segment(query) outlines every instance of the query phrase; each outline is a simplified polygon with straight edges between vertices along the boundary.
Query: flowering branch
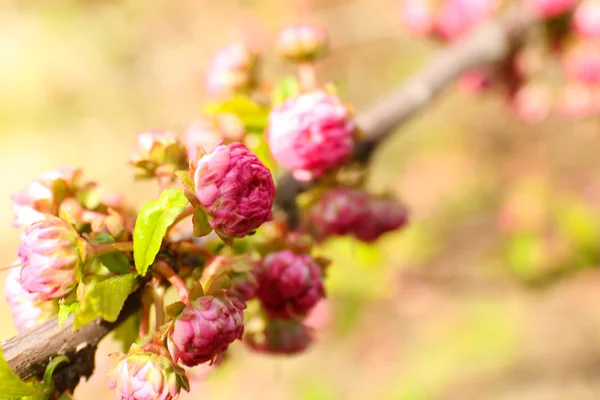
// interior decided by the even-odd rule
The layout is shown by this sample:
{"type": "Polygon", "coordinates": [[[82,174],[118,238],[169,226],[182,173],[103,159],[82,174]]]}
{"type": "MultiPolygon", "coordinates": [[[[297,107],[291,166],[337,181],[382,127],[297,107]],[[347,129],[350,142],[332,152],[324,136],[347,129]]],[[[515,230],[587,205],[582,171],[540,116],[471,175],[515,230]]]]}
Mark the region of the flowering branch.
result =
{"type": "MultiPolygon", "coordinates": [[[[365,133],[364,140],[354,148],[354,159],[366,164],[376,147],[399,125],[426,105],[462,73],[474,67],[503,60],[510,52],[513,43],[530,26],[536,22],[536,17],[528,10],[518,9],[490,23],[463,40],[443,50],[419,72],[373,107],[357,116],[357,123],[365,133]]],[[[125,304],[117,320],[111,323],[98,319],[73,331],[73,318],[68,319],[63,326],[58,327],[57,318],[53,318],[21,335],[14,337],[3,343],[4,356],[15,372],[23,379],[41,375],[52,356],[67,355],[72,362],[59,366],[54,377],[57,388],[74,388],[82,377],[89,377],[93,371],[95,349],[101,339],[140,307],[139,294],[133,294],[125,304]]],[[[309,186],[298,182],[289,174],[284,174],[279,178],[276,202],[277,207],[287,214],[291,226],[297,225],[296,196],[309,186]]],[[[156,265],[159,271],[187,297],[187,288],[173,279],[174,274],[159,261],[156,265]]],[[[179,146],[165,133],[161,147],[145,149],[152,156],[159,154],[159,149],[179,146]]],[[[212,205],[211,196],[200,186],[201,203],[209,212],[212,205]]],[[[155,164],[142,162],[147,158],[144,154],[134,165],[148,168],[155,164]]],[[[170,176],[168,170],[157,169],[152,172],[157,176],[170,176]]],[[[140,275],[144,274],[150,262],[143,257],[140,261],[144,268],[140,275]]],[[[186,251],[207,256],[195,248],[188,247],[186,251]]],[[[232,237],[240,234],[236,230],[224,232],[232,237]]],[[[212,220],[213,225],[220,226],[222,221],[212,220]]],[[[173,208],[178,208],[177,199],[171,199],[174,203],[173,208]]],[[[109,251],[119,244],[104,247],[109,251]]],[[[191,215],[190,209],[179,216],[191,215]]],[[[240,149],[240,156],[249,157],[240,149]]],[[[247,231],[257,227],[243,227],[247,231]]],[[[119,250],[131,250],[128,246],[119,250]]],[[[169,201],[168,192],[164,202],[169,201]]],[[[294,257],[294,253],[289,253],[289,257],[294,257]]],[[[320,271],[315,265],[314,271],[320,271]]],[[[218,307],[230,307],[222,304],[218,307]]],[[[162,306],[158,301],[155,306],[162,306]]],[[[271,190],[270,186],[264,190],[271,190]]]]}
{"type": "MultiPolygon", "coordinates": [[[[471,35],[444,48],[426,65],[396,89],[365,111],[358,114],[356,120],[364,135],[364,139],[354,147],[354,160],[367,164],[376,147],[383,141],[400,125],[418,112],[458,78],[463,73],[475,67],[496,63],[508,56],[514,44],[528,27],[532,26],[539,18],[530,10],[523,7],[517,7],[497,19],[485,24],[471,35]]],[[[278,207],[286,213],[290,226],[296,226],[298,222],[296,203],[296,196],[311,185],[296,181],[291,173],[284,173],[277,181],[278,190],[275,202],[278,207]]]]}

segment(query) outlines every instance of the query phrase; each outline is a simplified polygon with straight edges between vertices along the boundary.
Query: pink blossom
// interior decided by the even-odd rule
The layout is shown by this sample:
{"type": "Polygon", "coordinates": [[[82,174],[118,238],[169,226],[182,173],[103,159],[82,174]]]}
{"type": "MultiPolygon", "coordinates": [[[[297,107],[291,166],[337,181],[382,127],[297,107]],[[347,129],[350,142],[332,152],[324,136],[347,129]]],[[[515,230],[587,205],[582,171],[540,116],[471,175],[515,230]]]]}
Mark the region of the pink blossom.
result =
{"type": "Polygon", "coordinates": [[[572,47],[568,49],[564,55],[564,67],[567,74],[570,78],[589,84],[593,84],[600,83],[600,41],[585,40],[575,43],[572,47]]]}
{"type": "Polygon", "coordinates": [[[23,265],[20,275],[20,283],[28,292],[38,294],[40,299],[44,301],[62,297],[72,290],[77,284],[77,277],[81,272],[85,251],[86,243],[73,228],[66,221],[50,215],[46,215],[44,220],[36,222],[27,228],[21,235],[21,243],[18,249],[18,254],[23,265]]]}
{"type": "Polygon", "coordinates": [[[537,13],[542,17],[547,18],[553,17],[563,13],[569,10],[578,0],[526,0],[526,3],[533,8],[533,10],[537,13]]]}
{"type": "Polygon", "coordinates": [[[190,303],[176,319],[169,333],[168,343],[169,351],[176,362],[180,361],[183,365],[191,367],[214,359],[227,349],[230,343],[237,339],[241,339],[244,331],[243,316],[244,303],[237,299],[222,295],[217,297],[213,296],[202,296],[190,303]]]}
{"type": "Polygon", "coordinates": [[[583,37],[589,39],[600,38],[600,0],[583,0],[575,9],[572,19],[572,23],[576,31],[583,37]]]}
{"type": "Polygon", "coordinates": [[[329,44],[327,33],[323,28],[309,24],[299,24],[286,27],[279,35],[276,45],[276,51],[281,56],[294,61],[303,61],[312,60],[321,56],[326,52],[329,44]]]}
{"type": "MultiPolygon", "coordinates": [[[[11,267],[8,271],[4,283],[4,295],[6,300],[10,307],[15,327],[20,334],[35,326],[39,323],[42,311],[38,306],[37,295],[28,292],[21,286],[20,279],[21,267],[11,267]]],[[[20,260],[12,264],[14,265],[20,263],[20,260]]]]}
{"type": "Polygon", "coordinates": [[[411,34],[418,36],[423,36],[431,34],[434,28],[436,15],[435,5],[433,0],[401,0],[401,15],[403,24],[411,34]]]}
{"type": "Polygon", "coordinates": [[[212,228],[222,234],[233,237],[242,237],[251,233],[265,222],[272,219],[272,209],[275,193],[275,186],[270,172],[262,163],[247,147],[240,143],[233,143],[229,145],[220,145],[199,160],[193,176],[196,188],[196,197],[212,218],[209,222],[212,228]]]}
{"type": "Polygon", "coordinates": [[[527,122],[536,123],[540,122],[549,116],[552,105],[552,99],[551,94],[546,86],[534,83],[528,83],[520,88],[514,96],[512,100],[512,104],[518,116],[527,122]]]}
{"type": "Polygon", "coordinates": [[[12,225],[18,228],[23,228],[43,219],[45,214],[51,214],[56,213],[61,201],[66,197],[72,194],[77,187],[81,171],[67,167],[60,167],[59,169],[42,174],[39,178],[30,182],[24,191],[15,194],[11,196],[12,204],[12,208],[15,215],[15,219],[12,225]]]}
{"type": "Polygon", "coordinates": [[[292,170],[296,179],[307,181],[316,178],[347,160],[353,148],[355,127],[348,111],[337,96],[330,95],[323,91],[317,90],[289,99],[279,107],[273,109],[269,117],[269,124],[267,137],[271,151],[276,161],[283,167],[292,170]]]}
{"type": "Polygon", "coordinates": [[[260,263],[257,269],[258,290],[256,294],[268,315],[274,318],[292,319],[305,316],[324,296],[323,276],[321,268],[309,254],[296,254],[289,250],[284,250],[274,253],[268,254],[260,263]]]}
{"type": "Polygon", "coordinates": [[[209,91],[214,94],[229,94],[236,91],[247,89],[253,85],[255,79],[258,57],[249,47],[242,43],[234,43],[219,50],[214,57],[206,77],[206,84],[209,91]]]}
{"type": "Polygon", "coordinates": [[[570,82],[565,87],[558,100],[557,109],[558,113],[567,117],[586,117],[597,114],[600,110],[600,94],[588,85],[577,82],[570,82]]]}

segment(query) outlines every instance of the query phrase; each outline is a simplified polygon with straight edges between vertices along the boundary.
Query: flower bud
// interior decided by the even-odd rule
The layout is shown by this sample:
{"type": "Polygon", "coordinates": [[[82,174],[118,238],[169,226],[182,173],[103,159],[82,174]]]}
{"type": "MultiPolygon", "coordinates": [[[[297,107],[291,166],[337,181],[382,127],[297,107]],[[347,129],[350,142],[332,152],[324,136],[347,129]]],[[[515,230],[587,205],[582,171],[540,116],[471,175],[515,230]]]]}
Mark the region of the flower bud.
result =
{"type": "Polygon", "coordinates": [[[235,256],[217,256],[207,265],[203,269],[201,281],[204,287],[208,287],[212,291],[215,284],[221,280],[225,280],[226,286],[219,286],[218,289],[224,289],[228,297],[232,298],[234,297],[244,302],[248,301],[255,296],[257,285],[254,269],[256,262],[247,252],[245,255],[235,256]]]}
{"type": "Polygon", "coordinates": [[[536,13],[542,17],[547,18],[553,17],[563,13],[567,11],[575,4],[577,0],[526,0],[526,4],[528,4],[536,13]]]}
{"type": "Polygon", "coordinates": [[[600,94],[588,85],[576,82],[569,82],[564,88],[559,97],[557,107],[557,112],[564,116],[572,118],[578,118],[591,116],[597,114],[600,110],[600,94]]]}
{"type": "Polygon", "coordinates": [[[133,345],[128,354],[121,355],[116,366],[109,374],[109,387],[116,390],[117,398],[121,400],[171,400],[177,398],[182,388],[189,391],[189,384],[184,370],[176,365],[165,350],[159,350],[157,346],[145,346],[141,348],[133,345]]]}
{"type": "Polygon", "coordinates": [[[235,43],[223,48],[216,53],[206,79],[206,84],[209,91],[214,94],[230,94],[234,92],[248,90],[254,86],[256,79],[258,56],[249,47],[242,43],[235,43]]]}
{"type": "Polygon", "coordinates": [[[142,171],[140,177],[147,178],[156,177],[169,180],[173,179],[174,171],[187,168],[187,158],[185,146],[181,143],[176,135],[172,132],[160,130],[149,131],[138,133],[137,138],[137,142],[133,149],[130,163],[142,171]]]}
{"type": "Polygon", "coordinates": [[[432,33],[435,25],[436,13],[435,5],[433,0],[401,0],[401,15],[402,21],[407,30],[413,35],[418,36],[425,36],[432,33]]]}
{"type": "Polygon", "coordinates": [[[317,178],[346,161],[351,154],[354,142],[355,126],[348,111],[338,97],[328,94],[320,89],[291,98],[278,107],[274,108],[269,116],[268,141],[272,155],[281,166],[292,171],[296,179],[305,181],[317,178]]]}
{"type": "Polygon", "coordinates": [[[534,123],[539,123],[549,116],[552,106],[552,96],[547,86],[537,83],[527,83],[518,89],[512,99],[512,105],[518,116],[527,122],[534,123]]]}
{"type": "Polygon", "coordinates": [[[321,268],[309,254],[296,254],[289,250],[284,250],[269,254],[259,263],[257,270],[258,289],[256,294],[268,315],[274,318],[291,319],[305,316],[320,299],[324,297],[323,275],[321,268]]]}
{"type": "Polygon", "coordinates": [[[593,41],[579,41],[565,52],[563,61],[566,74],[572,79],[589,84],[595,84],[600,83],[600,49],[599,42],[593,41]]]}
{"type": "Polygon", "coordinates": [[[242,122],[236,115],[228,113],[221,113],[214,116],[209,116],[203,117],[193,122],[187,129],[184,140],[187,149],[188,159],[194,161],[198,160],[198,147],[202,148],[206,152],[210,152],[216,147],[221,144],[229,144],[235,141],[242,141],[245,135],[245,128],[242,122]]]}
{"type": "Polygon", "coordinates": [[[362,241],[371,242],[379,238],[382,234],[399,228],[405,225],[407,221],[407,211],[404,205],[393,200],[375,197],[365,192],[344,187],[333,189],[325,193],[317,203],[312,206],[304,224],[307,230],[319,241],[334,235],[345,235],[350,234],[362,241]]]}
{"type": "Polygon", "coordinates": [[[300,353],[307,349],[313,340],[311,330],[300,321],[291,320],[271,319],[266,324],[263,332],[249,332],[244,337],[244,341],[252,350],[264,353],[272,354],[289,355],[300,353]]]}
{"type": "Polygon", "coordinates": [[[44,301],[63,297],[77,285],[77,278],[81,273],[87,243],[66,221],[47,214],[46,219],[33,224],[25,230],[21,236],[21,243],[17,252],[23,265],[20,276],[21,285],[29,292],[38,294],[40,300],[44,301]]]}
{"type": "Polygon", "coordinates": [[[600,0],[583,0],[576,8],[573,14],[572,21],[575,30],[583,37],[589,39],[600,38],[600,0]]]}
{"type": "Polygon", "coordinates": [[[276,50],[279,55],[291,61],[310,61],[319,58],[325,54],[329,46],[329,42],[326,31],[322,28],[311,24],[299,24],[286,27],[280,34],[276,44],[276,50]]]}
{"type": "Polygon", "coordinates": [[[61,203],[66,197],[72,196],[79,185],[81,171],[67,167],[62,167],[57,170],[45,173],[37,179],[30,182],[24,191],[15,194],[11,196],[12,204],[12,208],[16,218],[13,222],[13,226],[20,228],[26,227],[37,221],[44,219],[44,214],[56,214],[61,203]]]}
{"type": "Polygon", "coordinates": [[[216,296],[209,295],[200,297],[190,302],[175,320],[169,332],[168,343],[169,350],[174,360],[190,367],[198,365],[214,359],[227,349],[230,343],[242,337],[244,329],[243,320],[243,310],[246,304],[235,298],[231,299],[224,295],[216,296]]]}
{"type": "Polygon", "coordinates": [[[245,146],[239,143],[233,143],[229,145],[220,145],[211,152],[200,159],[193,174],[195,186],[196,197],[212,218],[209,223],[214,230],[223,235],[233,237],[243,237],[254,232],[261,224],[272,219],[272,209],[275,193],[275,186],[270,172],[254,154],[245,146]]]}
{"type": "MultiPolygon", "coordinates": [[[[21,286],[20,279],[21,267],[11,267],[8,271],[4,283],[4,295],[6,300],[10,307],[15,327],[18,332],[22,333],[35,326],[40,322],[42,311],[38,306],[37,295],[28,292],[21,286]]],[[[18,260],[13,265],[21,262],[18,260]]]]}

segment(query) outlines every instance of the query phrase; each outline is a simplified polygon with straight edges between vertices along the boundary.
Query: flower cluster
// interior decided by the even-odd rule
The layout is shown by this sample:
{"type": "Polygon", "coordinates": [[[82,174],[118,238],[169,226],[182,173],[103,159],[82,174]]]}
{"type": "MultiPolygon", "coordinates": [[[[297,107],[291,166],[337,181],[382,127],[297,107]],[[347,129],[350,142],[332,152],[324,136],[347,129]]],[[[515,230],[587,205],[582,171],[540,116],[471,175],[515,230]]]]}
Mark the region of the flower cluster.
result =
{"type": "Polygon", "coordinates": [[[336,235],[351,235],[364,242],[372,242],[376,240],[383,234],[403,227],[407,222],[408,216],[406,206],[394,200],[374,197],[366,192],[342,187],[332,189],[324,193],[322,197],[310,208],[304,223],[305,228],[318,240],[323,240],[328,237],[336,235]]]}
{"type": "Polygon", "coordinates": [[[277,53],[297,66],[297,75],[285,89],[258,83],[258,55],[240,43],[224,48],[215,58],[206,81],[210,89],[222,98],[191,123],[182,138],[175,132],[157,129],[139,132],[128,163],[136,169],[135,179],[155,180],[160,188],[160,195],[135,210],[127,206],[121,194],[108,194],[95,182],[84,180],[81,170],[64,167],[41,176],[12,197],[16,228],[20,229],[19,259],[7,273],[4,292],[18,332],[24,332],[53,314],[62,320],[70,316],[75,329],[99,319],[114,323],[125,306],[135,300],[141,312],[137,327],[131,327],[139,344],[131,345],[126,353],[117,355],[115,367],[109,375],[109,384],[119,399],[168,400],[177,398],[181,391],[189,389],[186,369],[208,363],[213,366],[224,359],[230,346],[239,339],[255,352],[287,355],[305,351],[315,338],[310,315],[325,297],[325,268],[329,261],[313,255],[314,238],[321,240],[332,234],[348,234],[369,242],[405,223],[405,208],[390,200],[377,199],[357,190],[344,189],[347,178],[359,169],[364,176],[364,168],[352,161],[352,152],[360,137],[348,106],[340,99],[332,85],[318,85],[313,63],[325,54],[330,44],[324,29],[302,23],[286,28],[277,42],[277,53]],[[313,181],[309,196],[329,190],[313,210],[301,210],[304,218],[312,219],[319,230],[295,229],[278,209],[274,208],[276,189],[273,175],[279,168],[289,170],[298,180],[313,181]],[[180,300],[165,305],[166,292],[173,288],[180,300]]]}
{"type": "MultiPolygon", "coordinates": [[[[531,10],[546,21],[545,34],[528,36],[509,61],[494,71],[488,68],[471,71],[465,75],[461,81],[463,87],[477,91],[491,85],[504,89],[509,104],[518,116],[529,122],[540,122],[553,113],[566,117],[586,117],[600,113],[600,17],[600,3],[596,0],[521,0],[523,6],[531,10]]],[[[455,0],[432,1],[428,0],[402,0],[401,13],[404,24],[411,34],[422,36],[431,36],[444,41],[453,41],[474,29],[511,2],[507,0],[481,0],[477,1],[455,0]]]]}

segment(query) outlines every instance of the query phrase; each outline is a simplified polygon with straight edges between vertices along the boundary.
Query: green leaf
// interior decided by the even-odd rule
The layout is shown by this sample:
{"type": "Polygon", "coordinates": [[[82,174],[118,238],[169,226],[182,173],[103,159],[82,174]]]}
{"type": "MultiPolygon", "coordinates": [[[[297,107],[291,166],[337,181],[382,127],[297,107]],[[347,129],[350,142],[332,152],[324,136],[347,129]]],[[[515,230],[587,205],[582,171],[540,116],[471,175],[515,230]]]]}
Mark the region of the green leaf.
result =
{"type": "Polygon", "coordinates": [[[98,282],[93,285],[92,289],[88,292],[86,300],[90,302],[93,309],[96,313],[106,321],[113,322],[117,319],[129,294],[131,293],[136,281],[136,274],[127,274],[125,275],[118,275],[109,277],[98,282]]]}
{"type": "Polygon", "coordinates": [[[193,224],[193,236],[200,237],[205,236],[211,233],[212,229],[208,222],[208,218],[206,213],[201,207],[194,212],[192,220],[193,224]]]}
{"type": "Polygon", "coordinates": [[[192,287],[189,297],[190,301],[193,301],[204,295],[204,291],[201,283],[199,282],[195,282],[192,287]]]}
{"type": "Polygon", "coordinates": [[[21,380],[14,372],[4,358],[2,350],[0,347],[0,394],[2,399],[9,399],[13,398],[17,399],[24,398],[30,400],[45,399],[45,393],[29,385],[21,380]]]}
{"type": "Polygon", "coordinates": [[[110,234],[106,232],[102,232],[95,236],[90,242],[92,244],[108,244],[113,243],[116,241],[115,240],[110,234]]]}
{"type": "Polygon", "coordinates": [[[281,104],[287,99],[291,97],[297,96],[300,92],[300,86],[298,81],[296,77],[292,76],[289,76],[284,78],[277,83],[273,89],[272,98],[273,105],[276,106],[281,104]]]}
{"type": "Polygon", "coordinates": [[[137,340],[138,336],[139,328],[141,317],[141,312],[137,312],[130,316],[113,331],[114,339],[121,342],[122,346],[123,352],[127,352],[133,343],[137,340]]]}
{"type": "Polygon", "coordinates": [[[259,104],[248,96],[242,95],[237,95],[222,102],[209,104],[205,107],[204,111],[209,114],[228,113],[236,115],[241,120],[245,127],[247,132],[254,133],[262,133],[267,124],[268,120],[269,109],[259,104]]]}
{"type": "MultiPolygon", "coordinates": [[[[119,274],[125,274],[130,272],[130,263],[127,257],[122,253],[110,253],[97,257],[98,261],[105,267],[110,271],[119,274]]],[[[114,243],[115,239],[108,233],[104,232],[99,234],[91,240],[91,244],[105,244],[114,243]]]]}
{"type": "Polygon", "coordinates": [[[176,218],[184,209],[188,202],[183,191],[174,189],[168,189],[162,192],[158,200],[153,200],[146,203],[141,209],[137,218],[134,230],[134,259],[136,268],[140,275],[144,276],[147,272],[149,266],[151,265],[160,249],[161,244],[169,226],[174,222],[176,218]]]}
{"type": "Polygon", "coordinates": [[[170,318],[174,319],[185,309],[185,305],[183,302],[179,301],[166,306],[166,313],[170,318]]]}
{"type": "Polygon", "coordinates": [[[64,355],[59,355],[51,360],[47,366],[44,374],[43,381],[45,385],[49,386],[53,386],[52,377],[55,370],[60,364],[65,363],[69,363],[70,361],[68,357],[64,355]]]}
{"type": "Polygon", "coordinates": [[[190,175],[189,171],[185,171],[183,170],[181,171],[176,171],[175,173],[176,175],[187,190],[194,192],[195,190],[195,185],[190,175]]]}
{"type": "Polygon", "coordinates": [[[68,318],[71,314],[75,314],[79,310],[80,304],[78,301],[75,301],[69,304],[60,304],[58,314],[58,323],[59,327],[62,327],[64,323],[68,318]]]}

